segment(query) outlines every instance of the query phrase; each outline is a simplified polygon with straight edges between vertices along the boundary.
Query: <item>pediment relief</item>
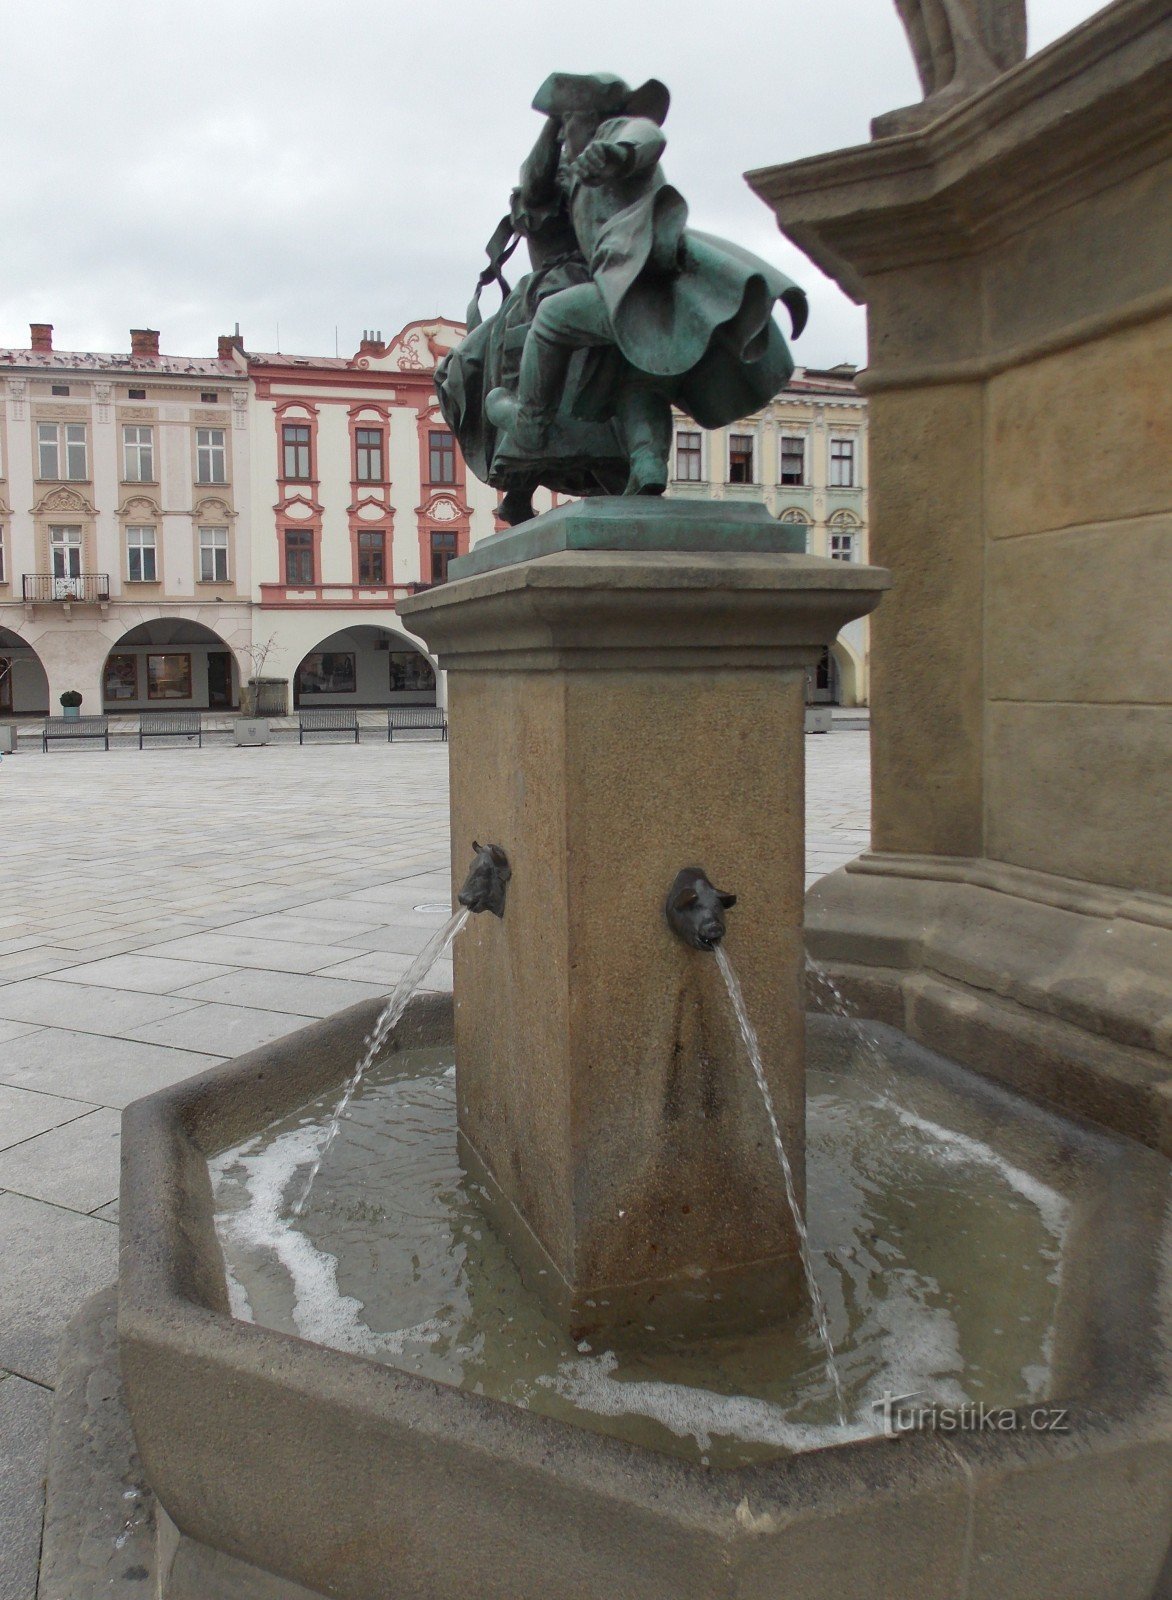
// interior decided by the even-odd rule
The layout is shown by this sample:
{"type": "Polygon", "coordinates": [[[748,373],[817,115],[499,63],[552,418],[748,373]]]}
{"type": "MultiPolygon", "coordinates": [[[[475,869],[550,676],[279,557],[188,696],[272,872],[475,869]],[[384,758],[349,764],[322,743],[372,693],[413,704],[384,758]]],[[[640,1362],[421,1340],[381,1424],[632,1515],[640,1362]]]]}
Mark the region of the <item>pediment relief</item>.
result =
{"type": "Polygon", "coordinates": [[[461,504],[451,495],[438,495],[425,505],[417,508],[417,512],[432,521],[440,523],[451,522],[469,518],[472,508],[461,504]]]}
{"type": "Polygon", "coordinates": [[[351,514],[365,520],[385,522],[393,510],[386,501],[372,497],[365,497],[354,504],[350,509],[351,514]]]}
{"type": "Polygon", "coordinates": [[[151,519],[160,519],[164,515],[161,506],[153,497],[139,494],[127,497],[119,508],[118,516],[124,520],[151,519]]]}
{"type": "Polygon", "coordinates": [[[235,520],[238,514],[224,498],[215,496],[207,496],[195,502],[192,511],[192,516],[201,521],[224,521],[235,520]]]}
{"type": "Polygon", "coordinates": [[[292,519],[310,520],[322,514],[324,508],[314,501],[302,495],[295,495],[277,504],[274,509],[279,516],[292,519]]]}
{"type": "Polygon", "coordinates": [[[33,515],[42,515],[62,513],[78,514],[93,517],[97,515],[96,509],[87,497],[73,488],[59,487],[48,491],[33,508],[33,515]]]}

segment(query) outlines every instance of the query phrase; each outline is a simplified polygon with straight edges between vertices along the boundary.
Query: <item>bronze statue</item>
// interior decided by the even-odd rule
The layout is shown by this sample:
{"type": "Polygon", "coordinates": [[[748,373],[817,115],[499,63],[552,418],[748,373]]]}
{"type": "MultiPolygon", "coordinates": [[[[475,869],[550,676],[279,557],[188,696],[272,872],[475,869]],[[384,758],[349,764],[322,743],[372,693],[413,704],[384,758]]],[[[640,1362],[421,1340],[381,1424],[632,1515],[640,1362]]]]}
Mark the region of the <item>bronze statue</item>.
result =
{"type": "Polygon", "coordinates": [[[688,228],[686,203],[660,169],[669,91],[655,79],[634,90],[614,75],[554,73],[532,102],[547,119],[524,166],[509,211],[488,245],[489,260],[469,311],[469,335],[436,372],[441,405],[475,475],[505,491],[500,515],[512,524],[533,516],[532,493],[539,483],[564,494],[662,495],[668,480],[673,403],[705,427],[719,427],[757,409],[785,386],[794,366],[772,310],[777,299],[788,306],[795,338],[806,322],[806,296],[771,265],[734,244],[688,228]],[[502,267],[522,237],[528,243],[533,271],[510,291],[502,267]],[[480,320],[479,292],[495,280],[505,296],[495,316],[480,320]]]}
{"type": "Polygon", "coordinates": [[[911,44],[925,97],[922,103],[885,114],[872,122],[872,133],[876,138],[907,132],[927,124],[1025,58],[1026,46],[1026,0],[896,0],[896,5],[911,44]]]}

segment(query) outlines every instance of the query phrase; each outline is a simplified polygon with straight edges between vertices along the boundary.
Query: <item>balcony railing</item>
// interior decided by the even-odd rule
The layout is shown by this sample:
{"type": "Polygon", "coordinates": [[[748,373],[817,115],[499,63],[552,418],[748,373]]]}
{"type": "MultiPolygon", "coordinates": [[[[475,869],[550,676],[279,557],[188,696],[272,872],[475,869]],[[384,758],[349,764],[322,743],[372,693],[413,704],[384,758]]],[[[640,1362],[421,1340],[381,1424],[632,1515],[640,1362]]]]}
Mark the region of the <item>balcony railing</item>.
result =
{"type": "Polygon", "coordinates": [[[104,603],[109,601],[110,595],[109,575],[104,573],[84,573],[74,576],[63,577],[47,573],[23,574],[23,596],[26,603],[78,602],[83,603],[104,603]]]}

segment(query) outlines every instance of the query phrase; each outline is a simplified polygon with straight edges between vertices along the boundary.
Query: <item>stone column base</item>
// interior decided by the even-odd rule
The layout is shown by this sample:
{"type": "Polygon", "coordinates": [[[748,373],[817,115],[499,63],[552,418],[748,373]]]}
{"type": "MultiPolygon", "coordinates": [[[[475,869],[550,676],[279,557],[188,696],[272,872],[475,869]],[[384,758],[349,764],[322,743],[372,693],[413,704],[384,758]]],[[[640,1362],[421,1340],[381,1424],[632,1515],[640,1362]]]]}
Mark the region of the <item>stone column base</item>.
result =
{"type": "MultiPolygon", "coordinates": [[[[1092,885],[984,859],[882,853],[865,855],[815,885],[806,901],[806,949],[862,1015],[889,1022],[934,1049],[1039,1101],[1103,1125],[1172,1156],[1172,898],[1092,885]]],[[[812,1004],[829,1010],[830,995],[815,981],[812,1004]]]]}

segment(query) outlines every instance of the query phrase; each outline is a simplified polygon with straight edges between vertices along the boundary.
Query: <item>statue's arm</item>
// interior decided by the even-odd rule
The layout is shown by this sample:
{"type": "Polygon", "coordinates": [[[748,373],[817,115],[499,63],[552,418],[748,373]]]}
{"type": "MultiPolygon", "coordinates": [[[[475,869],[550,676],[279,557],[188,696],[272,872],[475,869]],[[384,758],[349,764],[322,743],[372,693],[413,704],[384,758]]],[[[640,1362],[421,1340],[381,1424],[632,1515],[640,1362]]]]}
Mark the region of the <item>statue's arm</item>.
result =
{"type": "Polygon", "coordinates": [[[548,117],[530,153],[520,168],[519,197],[522,206],[539,205],[554,199],[557,193],[556,179],[561,150],[560,123],[558,118],[548,117]]]}
{"type": "Polygon", "coordinates": [[[649,118],[634,117],[605,123],[574,164],[574,170],[585,183],[599,183],[610,177],[619,176],[624,177],[648,171],[657,164],[666,146],[666,140],[659,126],[649,118]]]}

